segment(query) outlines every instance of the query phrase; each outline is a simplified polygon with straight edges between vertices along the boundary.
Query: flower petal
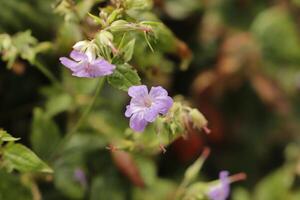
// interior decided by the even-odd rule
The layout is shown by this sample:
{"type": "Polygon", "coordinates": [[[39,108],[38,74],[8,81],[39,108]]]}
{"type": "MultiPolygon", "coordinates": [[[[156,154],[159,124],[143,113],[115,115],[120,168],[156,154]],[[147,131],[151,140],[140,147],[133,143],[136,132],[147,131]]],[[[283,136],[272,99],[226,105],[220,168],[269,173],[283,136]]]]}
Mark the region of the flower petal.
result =
{"type": "Polygon", "coordinates": [[[82,52],[75,50],[74,50],[70,53],[70,57],[76,61],[78,62],[83,60],[87,60],[87,56],[82,52]]]}
{"type": "Polygon", "coordinates": [[[173,104],[173,99],[171,97],[167,96],[161,96],[163,97],[159,97],[155,99],[153,107],[155,107],[158,111],[159,113],[164,115],[165,114],[167,113],[172,106],[173,104]]]}
{"type": "Polygon", "coordinates": [[[131,86],[128,90],[128,95],[132,97],[145,97],[143,96],[148,95],[148,90],[146,86],[144,85],[140,85],[138,86],[131,86]]]}
{"type": "Polygon", "coordinates": [[[72,70],[74,70],[78,65],[78,63],[69,59],[70,58],[64,57],[60,57],[59,59],[62,64],[66,67],[72,70]]]}
{"type": "Polygon", "coordinates": [[[149,93],[150,96],[154,99],[158,97],[164,96],[168,96],[168,92],[163,88],[160,86],[156,86],[158,87],[152,87],[149,93]]]}
{"type": "Polygon", "coordinates": [[[130,128],[131,128],[136,131],[139,132],[145,131],[144,130],[148,122],[147,121],[143,119],[143,113],[139,112],[141,113],[137,113],[133,114],[131,118],[130,119],[130,128]]]}
{"type": "Polygon", "coordinates": [[[144,114],[144,119],[149,122],[153,122],[155,120],[159,113],[157,109],[155,107],[151,107],[147,109],[144,114]]]}
{"type": "Polygon", "coordinates": [[[90,66],[91,70],[90,69],[91,76],[97,77],[102,76],[108,75],[112,74],[115,68],[116,68],[115,65],[112,64],[103,59],[98,59],[93,62],[92,62],[90,66]]]}
{"type": "Polygon", "coordinates": [[[91,78],[90,74],[88,73],[83,69],[84,70],[79,70],[75,72],[72,73],[73,76],[80,77],[91,78]]]}
{"type": "Polygon", "coordinates": [[[126,107],[125,116],[128,117],[130,117],[133,113],[133,109],[132,111],[131,105],[127,105],[126,107]]]}
{"type": "Polygon", "coordinates": [[[209,192],[208,191],[208,196],[213,200],[226,200],[228,198],[230,191],[230,182],[228,177],[229,173],[228,171],[221,171],[219,175],[220,183],[217,185],[211,188],[209,192]]]}

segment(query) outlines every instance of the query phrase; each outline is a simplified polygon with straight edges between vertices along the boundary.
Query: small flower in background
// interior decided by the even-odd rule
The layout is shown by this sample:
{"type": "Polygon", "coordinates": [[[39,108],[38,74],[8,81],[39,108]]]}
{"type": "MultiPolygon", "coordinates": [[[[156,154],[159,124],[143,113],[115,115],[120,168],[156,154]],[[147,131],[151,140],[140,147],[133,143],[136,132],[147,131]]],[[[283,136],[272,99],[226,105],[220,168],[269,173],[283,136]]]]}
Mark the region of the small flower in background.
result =
{"type": "Polygon", "coordinates": [[[211,200],[226,200],[228,197],[230,193],[230,181],[229,176],[228,178],[229,172],[227,171],[221,171],[219,175],[220,183],[217,185],[211,188],[209,192],[208,191],[208,196],[209,196],[211,200]]]}
{"type": "Polygon", "coordinates": [[[96,59],[90,52],[91,51],[86,51],[86,53],[81,52],[76,50],[74,50],[70,53],[70,57],[74,60],[64,57],[62,57],[59,59],[62,64],[68,68],[73,72],[72,75],[74,76],[91,78],[104,76],[112,74],[114,69],[115,69],[115,65],[112,64],[105,60],[106,59],[100,58],[96,59]]]}
{"type": "Polygon", "coordinates": [[[227,171],[221,171],[219,175],[219,181],[220,181],[218,185],[212,187],[207,194],[210,199],[213,200],[226,200],[228,197],[230,193],[230,184],[237,181],[245,180],[247,176],[246,175],[245,173],[239,173],[229,177],[229,172],[227,171]]]}
{"type": "Polygon", "coordinates": [[[152,122],[156,119],[159,114],[166,114],[169,110],[173,104],[173,101],[171,97],[169,97],[167,91],[163,88],[159,86],[157,87],[152,87],[149,93],[147,88],[144,84],[140,86],[133,86],[129,88],[128,93],[132,98],[129,105],[127,105],[125,115],[126,117],[130,117],[130,126],[134,131],[142,132],[148,123],[152,122]]]}
{"type": "Polygon", "coordinates": [[[78,182],[79,182],[82,187],[86,188],[87,186],[87,181],[86,176],[83,170],[79,168],[77,168],[76,170],[75,168],[74,175],[74,179],[78,182]]]}

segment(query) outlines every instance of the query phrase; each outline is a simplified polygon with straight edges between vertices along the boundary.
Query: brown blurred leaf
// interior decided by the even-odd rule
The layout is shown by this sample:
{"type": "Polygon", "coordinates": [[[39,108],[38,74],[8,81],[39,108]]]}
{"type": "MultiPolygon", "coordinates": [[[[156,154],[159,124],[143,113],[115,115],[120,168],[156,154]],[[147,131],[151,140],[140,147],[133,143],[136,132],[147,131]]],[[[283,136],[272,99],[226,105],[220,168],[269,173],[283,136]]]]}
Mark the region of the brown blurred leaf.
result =
{"type": "Polygon", "coordinates": [[[236,73],[240,70],[244,68],[246,72],[250,71],[251,72],[257,70],[260,64],[261,59],[260,52],[259,48],[250,34],[246,33],[238,33],[225,39],[221,46],[220,54],[216,68],[220,75],[230,75],[236,73]]]}
{"type": "Polygon", "coordinates": [[[145,184],[141,176],[138,168],[132,157],[129,153],[119,150],[111,150],[111,153],[113,160],[115,163],[117,167],[121,172],[124,175],[136,186],[140,187],[144,187],[145,185],[145,184]]]}
{"type": "Polygon", "coordinates": [[[258,95],[264,103],[272,107],[277,111],[282,114],[288,114],[290,111],[290,105],[284,93],[274,81],[267,77],[263,75],[256,74],[256,75],[251,78],[251,82],[258,95]]]}

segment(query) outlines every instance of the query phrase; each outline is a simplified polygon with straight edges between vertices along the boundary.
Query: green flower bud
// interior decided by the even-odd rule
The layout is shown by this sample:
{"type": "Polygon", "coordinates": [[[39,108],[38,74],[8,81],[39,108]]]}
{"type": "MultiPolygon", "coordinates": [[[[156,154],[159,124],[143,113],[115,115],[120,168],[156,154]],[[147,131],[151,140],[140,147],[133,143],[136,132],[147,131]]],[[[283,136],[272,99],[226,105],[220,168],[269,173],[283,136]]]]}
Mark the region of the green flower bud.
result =
{"type": "Polygon", "coordinates": [[[201,112],[200,112],[196,109],[191,109],[189,113],[189,116],[193,124],[196,128],[201,129],[205,126],[207,125],[207,121],[206,119],[201,112]]]}
{"type": "Polygon", "coordinates": [[[110,32],[103,30],[101,31],[99,31],[101,32],[97,34],[96,37],[97,42],[99,42],[99,44],[110,46],[113,40],[113,36],[110,32]]]}
{"type": "Polygon", "coordinates": [[[118,21],[114,21],[110,26],[110,30],[114,32],[119,32],[126,31],[135,30],[135,27],[133,26],[128,22],[124,20],[116,20],[118,21]]]}

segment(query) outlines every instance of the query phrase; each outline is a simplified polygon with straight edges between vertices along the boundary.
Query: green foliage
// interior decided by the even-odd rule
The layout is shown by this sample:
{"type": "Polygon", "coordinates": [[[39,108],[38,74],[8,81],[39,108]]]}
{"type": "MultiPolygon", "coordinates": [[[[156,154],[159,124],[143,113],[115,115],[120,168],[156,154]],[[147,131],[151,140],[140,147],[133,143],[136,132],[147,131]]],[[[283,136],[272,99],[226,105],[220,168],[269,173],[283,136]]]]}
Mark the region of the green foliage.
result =
{"type": "Polygon", "coordinates": [[[6,168],[10,171],[14,169],[15,169],[21,172],[42,172],[51,173],[53,172],[51,168],[45,163],[38,158],[31,150],[24,146],[25,145],[11,143],[11,144],[6,145],[3,149],[3,163],[6,168]]]}
{"type": "Polygon", "coordinates": [[[19,177],[13,174],[9,174],[1,170],[0,171],[0,180],[1,178],[0,185],[0,199],[7,200],[32,200],[32,196],[31,192],[29,188],[24,186],[21,181],[19,177]],[[13,191],[12,193],[12,189],[13,187],[13,191]]]}
{"type": "Polygon", "coordinates": [[[29,61],[30,63],[34,63],[36,55],[41,52],[48,50],[51,46],[51,43],[47,42],[38,43],[38,41],[31,34],[31,30],[26,30],[28,31],[18,33],[12,37],[7,34],[0,34],[0,51],[3,52],[2,57],[3,60],[8,62],[6,67],[11,68],[18,57],[19,56],[23,59],[29,61]]]}
{"type": "Polygon", "coordinates": [[[288,154],[286,163],[281,160],[283,148],[288,144],[299,139],[299,91],[300,85],[299,58],[299,1],[275,1],[270,4],[265,1],[217,0],[202,1],[194,0],[109,0],[25,0],[2,0],[0,8],[0,52],[4,67],[0,74],[0,124],[15,133],[14,137],[0,129],[0,168],[12,173],[0,172],[0,199],[10,200],[45,199],[79,199],[104,200],[108,199],[161,200],[170,199],[197,200],[208,200],[207,191],[217,184],[218,180],[206,182],[220,170],[227,169],[232,172],[245,171],[249,178],[243,187],[236,188],[232,185],[232,200],[298,200],[300,196],[299,183],[299,151],[296,145],[287,148],[288,154]],[[140,134],[128,128],[129,120],[124,117],[124,109],[130,100],[127,93],[129,87],[142,84],[153,86],[163,85],[172,94],[184,93],[186,97],[175,98],[173,106],[167,114],[159,117],[140,134]],[[73,45],[78,42],[83,42],[80,51],[92,53],[98,58],[103,58],[117,67],[114,73],[101,81],[71,76],[70,71],[59,63],[58,58],[69,54],[73,45]],[[202,170],[205,155],[195,159],[205,145],[212,145],[213,155],[202,170]],[[114,157],[118,151],[124,151],[124,157],[114,157]],[[208,133],[208,125],[212,130],[211,134],[198,134],[204,130],[208,133]],[[204,110],[209,120],[196,107],[204,110]],[[41,159],[47,161],[52,169],[41,159]],[[35,71],[42,71],[43,76],[35,71]]]}
{"type": "Polygon", "coordinates": [[[294,63],[299,61],[300,57],[300,48],[298,35],[296,25],[292,20],[291,16],[288,11],[282,8],[278,7],[274,7],[267,10],[259,14],[253,22],[252,27],[253,33],[258,40],[262,47],[264,52],[268,58],[272,59],[277,63],[279,59],[283,61],[294,63]]]}
{"type": "MultiPolygon", "coordinates": [[[[42,158],[45,159],[49,159],[51,155],[58,146],[59,143],[61,139],[60,131],[55,123],[51,118],[48,113],[43,112],[43,110],[39,108],[36,108],[33,113],[32,130],[31,136],[30,138],[33,150],[42,158]]],[[[54,105],[59,107],[59,104],[54,105]]],[[[49,107],[52,109],[55,107],[49,107]]]]}
{"type": "Polygon", "coordinates": [[[15,169],[21,172],[41,172],[52,173],[52,169],[45,163],[34,153],[24,145],[15,143],[15,141],[20,140],[17,138],[13,137],[5,131],[1,130],[0,131],[0,157],[1,155],[0,164],[1,169],[3,167],[7,169],[7,171],[11,171],[15,169]]]}
{"type": "Polygon", "coordinates": [[[117,65],[117,67],[113,74],[112,75],[108,77],[108,82],[113,86],[121,90],[127,91],[130,86],[136,85],[140,85],[140,78],[137,72],[128,64],[125,64],[121,65],[117,65]]]}

